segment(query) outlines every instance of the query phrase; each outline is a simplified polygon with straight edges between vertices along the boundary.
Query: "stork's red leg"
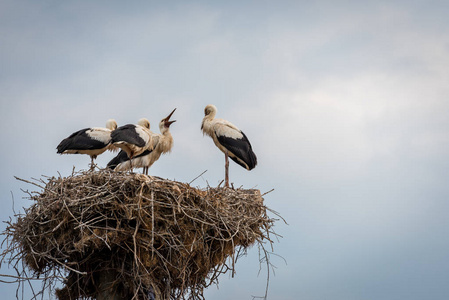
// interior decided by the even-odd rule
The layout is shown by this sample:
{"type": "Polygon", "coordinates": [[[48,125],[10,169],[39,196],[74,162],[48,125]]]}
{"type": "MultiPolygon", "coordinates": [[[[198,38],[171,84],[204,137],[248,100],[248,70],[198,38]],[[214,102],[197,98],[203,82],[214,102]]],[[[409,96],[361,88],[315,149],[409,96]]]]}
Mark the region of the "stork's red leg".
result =
{"type": "Polygon", "coordinates": [[[93,171],[95,167],[94,162],[94,158],[92,155],[91,158],[90,171],[93,171]]]}
{"type": "Polygon", "coordinates": [[[132,173],[133,172],[132,159],[133,156],[130,156],[130,172],[132,173]]]}
{"type": "Polygon", "coordinates": [[[229,187],[229,164],[228,153],[226,150],[225,155],[225,186],[228,187],[229,187]]]}

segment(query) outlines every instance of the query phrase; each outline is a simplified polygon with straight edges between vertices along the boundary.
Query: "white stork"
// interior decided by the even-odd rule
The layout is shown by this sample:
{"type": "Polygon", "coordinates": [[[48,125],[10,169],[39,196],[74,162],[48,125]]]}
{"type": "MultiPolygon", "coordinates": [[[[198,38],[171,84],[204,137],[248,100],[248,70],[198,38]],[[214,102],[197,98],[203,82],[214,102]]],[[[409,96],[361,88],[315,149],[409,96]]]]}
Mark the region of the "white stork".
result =
{"type": "Polygon", "coordinates": [[[170,121],[170,119],[176,109],[176,107],[168,116],[160,121],[159,126],[161,134],[152,133],[152,146],[153,150],[148,149],[136,156],[131,159],[122,151],[114,158],[108,163],[108,166],[116,171],[123,171],[135,168],[143,167],[143,173],[148,175],[148,170],[151,165],[160,158],[161,154],[164,154],[170,152],[173,145],[173,138],[170,132],[169,128],[172,123],[176,122],[176,120],[170,121]]]}
{"type": "Polygon", "coordinates": [[[223,119],[215,119],[217,108],[213,105],[207,105],[204,110],[205,116],[203,119],[201,127],[203,134],[209,135],[213,140],[215,144],[225,155],[225,186],[229,187],[229,163],[228,156],[235,162],[248,170],[252,170],[257,164],[257,158],[248,139],[244,133],[234,125],[228,121],[223,119]]]}
{"type": "Polygon", "coordinates": [[[136,125],[132,124],[128,124],[120,127],[111,132],[111,143],[115,146],[123,150],[127,155],[131,159],[136,156],[142,153],[146,150],[153,150],[152,141],[152,134],[150,130],[150,122],[145,118],[141,118],[136,125]]]}
{"type": "Polygon", "coordinates": [[[68,137],[61,141],[57,148],[57,153],[62,154],[88,154],[91,158],[91,170],[94,170],[94,159],[107,150],[111,150],[114,148],[111,143],[111,132],[117,128],[117,122],[113,119],[109,119],[106,123],[106,128],[95,127],[82,129],[72,134],[68,137]]]}

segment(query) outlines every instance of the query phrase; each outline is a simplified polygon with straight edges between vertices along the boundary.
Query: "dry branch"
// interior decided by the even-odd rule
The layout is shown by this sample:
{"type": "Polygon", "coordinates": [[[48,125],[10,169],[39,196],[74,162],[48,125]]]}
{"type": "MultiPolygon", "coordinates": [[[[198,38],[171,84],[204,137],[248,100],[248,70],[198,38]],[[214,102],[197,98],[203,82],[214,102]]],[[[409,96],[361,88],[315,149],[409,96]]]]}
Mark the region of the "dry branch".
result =
{"type": "Polygon", "coordinates": [[[4,233],[6,247],[1,256],[3,263],[8,255],[10,263],[20,261],[29,269],[28,278],[40,276],[47,281],[44,287],[52,287],[64,276],[64,287],[56,292],[58,299],[101,299],[107,292],[117,295],[118,299],[150,299],[150,293],[157,299],[203,299],[203,289],[218,281],[218,276],[229,271],[234,273],[236,259],[246,252],[247,248],[255,244],[263,248],[267,245],[272,246],[271,234],[275,219],[270,218],[259,190],[219,188],[196,189],[187,184],[139,174],[119,173],[106,171],[78,173],[68,177],[49,177],[40,193],[28,193],[34,203],[22,215],[18,215],[15,222],[10,221],[4,233]]]}

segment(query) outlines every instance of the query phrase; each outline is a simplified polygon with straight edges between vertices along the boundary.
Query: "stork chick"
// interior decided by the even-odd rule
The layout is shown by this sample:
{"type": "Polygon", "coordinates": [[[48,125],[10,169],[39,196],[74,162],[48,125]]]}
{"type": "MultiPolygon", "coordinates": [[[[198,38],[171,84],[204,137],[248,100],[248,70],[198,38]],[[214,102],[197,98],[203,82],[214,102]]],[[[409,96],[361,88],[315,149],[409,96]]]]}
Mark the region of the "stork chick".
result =
{"type": "Polygon", "coordinates": [[[95,127],[82,129],[73,133],[68,137],[62,140],[57,147],[57,154],[88,154],[91,158],[90,170],[93,170],[95,166],[94,159],[107,150],[111,150],[114,148],[111,143],[111,132],[117,128],[117,122],[113,119],[109,119],[106,123],[106,128],[95,127]]]}
{"type": "Polygon", "coordinates": [[[168,116],[160,121],[159,126],[161,134],[152,133],[152,141],[153,150],[148,149],[131,159],[122,152],[122,151],[114,158],[108,163],[108,166],[116,171],[123,171],[128,170],[133,168],[143,167],[143,174],[148,175],[148,170],[151,165],[160,158],[161,154],[164,154],[170,152],[173,145],[173,138],[170,132],[169,128],[172,123],[176,122],[176,120],[170,121],[170,119],[176,109],[176,107],[168,116]]]}
{"type": "Polygon", "coordinates": [[[113,145],[121,149],[126,152],[127,156],[131,159],[136,156],[142,153],[146,150],[153,150],[152,141],[152,134],[150,130],[150,124],[148,120],[144,118],[139,120],[137,125],[129,124],[119,127],[111,133],[111,141],[113,145]]]}
{"type": "Polygon", "coordinates": [[[257,158],[248,139],[244,133],[229,121],[222,119],[215,119],[217,108],[213,105],[207,105],[204,110],[205,116],[203,119],[201,127],[203,134],[209,135],[213,140],[215,144],[225,155],[225,186],[229,188],[229,163],[228,156],[235,162],[247,170],[252,170],[257,164],[257,158]]]}

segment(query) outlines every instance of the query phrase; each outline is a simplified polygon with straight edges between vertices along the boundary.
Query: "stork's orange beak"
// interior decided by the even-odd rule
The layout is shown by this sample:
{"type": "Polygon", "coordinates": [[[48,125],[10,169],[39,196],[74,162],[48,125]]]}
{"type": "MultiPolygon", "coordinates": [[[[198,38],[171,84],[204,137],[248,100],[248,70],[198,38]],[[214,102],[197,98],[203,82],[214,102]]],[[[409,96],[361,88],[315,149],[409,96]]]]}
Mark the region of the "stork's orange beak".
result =
{"type": "Polygon", "coordinates": [[[172,116],[176,109],[176,107],[164,120],[166,128],[167,127],[169,127],[172,123],[176,122],[176,120],[170,121],[171,116],[172,116]]]}

